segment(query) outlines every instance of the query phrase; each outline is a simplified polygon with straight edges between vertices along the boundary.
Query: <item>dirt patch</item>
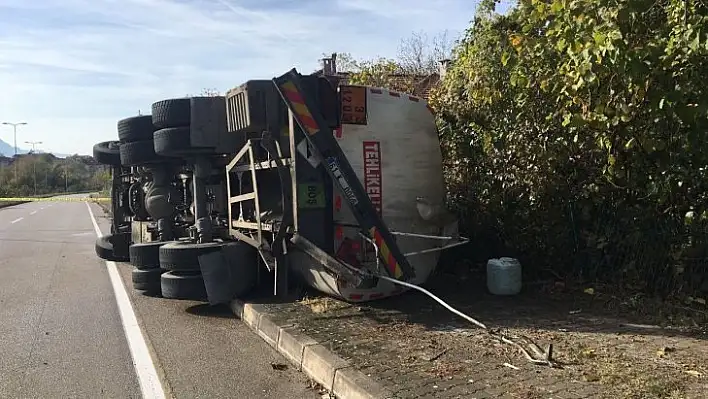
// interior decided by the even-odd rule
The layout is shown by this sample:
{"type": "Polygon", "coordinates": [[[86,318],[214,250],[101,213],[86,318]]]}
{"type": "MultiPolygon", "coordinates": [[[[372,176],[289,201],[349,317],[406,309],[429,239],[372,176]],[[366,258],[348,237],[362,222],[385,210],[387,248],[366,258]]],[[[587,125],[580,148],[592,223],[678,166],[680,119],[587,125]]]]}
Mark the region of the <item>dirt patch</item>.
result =
{"type": "Polygon", "coordinates": [[[357,305],[311,294],[297,303],[267,304],[276,319],[297,325],[300,329],[349,361],[366,374],[392,388],[400,398],[431,397],[453,398],[492,397],[529,398],[641,398],[703,398],[708,387],[708,318],[704,318],[701,309],[672,313],[647,300],[627,299],[605,294],[599,289],[588,291],[567,290],[556,285],[532,287],[517,297],[504,298],[488,295],[480,277],[464,281],[452,276],[439,276],[426,287],[451,305],[509,336],[526,336],[544,348],[551,342],[560,368],[532,365],[512,346],[502,343],[486,332],[455,316],[426,296],[413,291],[392,299],[357,305]]]}
{"type": "Polygon", "coordinates": [[[103,211],[104,215],[101,215],[109,218],[112,217],[112,210],[111,205],[110,203],[98,202],[97,203],[99,206],[103,211]]]}

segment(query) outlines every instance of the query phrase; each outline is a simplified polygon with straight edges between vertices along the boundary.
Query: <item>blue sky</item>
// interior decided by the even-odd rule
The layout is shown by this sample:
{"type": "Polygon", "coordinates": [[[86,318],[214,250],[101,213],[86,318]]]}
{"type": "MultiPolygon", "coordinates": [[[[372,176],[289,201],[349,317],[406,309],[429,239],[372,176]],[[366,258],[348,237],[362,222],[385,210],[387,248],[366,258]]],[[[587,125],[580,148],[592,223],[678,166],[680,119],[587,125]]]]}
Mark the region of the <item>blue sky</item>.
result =
{"type": "MultiPolygon", "coordinates": [[[[250,79],[271,78],[296,66],[301,72],[314,72],[323,53],[348,52],[358,58],[396,55],[400,40],[415,31],[424,31],[432,35],[445,31],[456,37],[467,27],[474,13],[476,2],[467,0],[5,0],[0,0],[0,121],[25,121],[29,124],[18,128],[18,142],[42,141],[41,149],[54,152],[90,154],[94,142],[116,139],[116,120],[139,112],[149,113],[151,103],[163,99],[199,93],[203,88],[215,88],[223,92],[250,79]]],[[[12,128],[0,125],[0,138],[12,145],[12,128]]]]}

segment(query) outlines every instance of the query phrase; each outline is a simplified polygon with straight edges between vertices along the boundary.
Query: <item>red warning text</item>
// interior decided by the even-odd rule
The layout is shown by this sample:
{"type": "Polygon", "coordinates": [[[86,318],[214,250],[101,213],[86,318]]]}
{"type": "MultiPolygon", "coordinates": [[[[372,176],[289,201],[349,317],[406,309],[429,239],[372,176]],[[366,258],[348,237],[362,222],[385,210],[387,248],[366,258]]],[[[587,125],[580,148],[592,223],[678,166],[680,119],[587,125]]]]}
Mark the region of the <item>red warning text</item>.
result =
{"type": "Polygon", "coordinates": [[[365,189],[379,215],[382,213],[382,177],[381,158],[380,143],[376,141],[363,141],[364,173],[364,183],[365,189]]]}

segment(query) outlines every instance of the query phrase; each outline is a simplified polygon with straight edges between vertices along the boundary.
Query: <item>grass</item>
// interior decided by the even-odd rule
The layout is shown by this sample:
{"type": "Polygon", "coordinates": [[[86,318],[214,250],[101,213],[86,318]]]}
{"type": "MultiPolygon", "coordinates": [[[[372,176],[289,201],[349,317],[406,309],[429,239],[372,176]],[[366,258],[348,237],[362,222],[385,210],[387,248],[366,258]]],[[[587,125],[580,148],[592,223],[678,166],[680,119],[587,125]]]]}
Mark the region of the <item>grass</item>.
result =
{"type": "MultiPolygon", "coordinates": [[[[84,191],[80,192],[67,192],[43,194],[34,196],[17,196],[20,198],[26,197],[27,198],[47,198],[62,195],[84,194],[91,193],[88,191],[84,191]]],[[[29,201],[0,201],[0,208],[8,207],[21,204],[28,202],[29,201]]],[[[89,195],[92,196],[92,194],[89,195]]]]}
{"type": "Polygon", "coordinates": [[[328,297],[323,296],[321,297],[306,297],[299,301],[303,305],[309,308],[312,312],[316,314],[320,314],[332,311],[347,308],[352,306],[344,302],[328,297]]]}
{"type": "Polygon", "coordinates": [[[594,348],[576,343],[567,347],[563,354],[564,360],[571,364],[583,364],[582,379],[587,382],[598,383],[605,386],[607,395],[612,397],[652,399],[664,399],[683,398],[687,381],[690,376],[673,362],[657,357],[655,361],[642,361],[629,354],[614,350],[609,350],[603,347],[594,348]]]}

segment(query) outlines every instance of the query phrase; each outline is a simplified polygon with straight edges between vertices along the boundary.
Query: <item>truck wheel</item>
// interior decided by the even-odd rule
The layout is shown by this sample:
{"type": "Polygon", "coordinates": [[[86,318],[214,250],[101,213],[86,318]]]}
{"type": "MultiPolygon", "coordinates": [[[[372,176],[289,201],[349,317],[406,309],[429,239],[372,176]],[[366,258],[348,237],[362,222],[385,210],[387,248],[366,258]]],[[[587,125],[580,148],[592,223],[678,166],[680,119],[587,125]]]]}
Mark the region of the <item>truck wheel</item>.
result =
{"type": "Polygon", "coordinates": [[[186,127],[178,127],[174,128],[168,128],[157,130],[154,134],[154,146],[156,154],[172,157],[181,157],[199,153],[210,154],[214,152],[214,148],[204,147],[195,147],[191,145],[190,134],[190,128],[186,127]]]}
{"type": "Polygon", "coordinates": [[[210,253],[215,251],[219,251],[224,244],[222,242],[194,243],[187,241],[179,241],[177,242],[171,242],[160,247],[159,254],[160,267],[170,271],[185,271],[200,270],[198,256],[210,253]]]}
{"type": "Polygon", "coordinates": [[[166,271],[157,267],[158,268],[141,269],[133,268],[132,275],[133,289],[138,290],[145,291],[149,293],[161,293],[161,275],[166,271]]]}
{"type": "Polygon", "coordinates": [[[109,261],[122,262],[129,261],[128,246],[130,237],[130,233],[121,233],[114,235],[107,235],[98,238],[95,243],[95,252],[99,258],[109,261]]]}
{"type": "Polygon", "coordinates": [[[97,256],[102,259],[107,260],[114,260],[113,245],[109,240],[107,236],[103,236],[96,239],[95,244],[95,251],[97,256]]]}
{"type": "Polygon", "coordinates": [[[152,123],[156,129],[161,129],[175,127],[179,127],[190,126],[191,120],[191,109],[190,98],[181,98],[177,99],[169,99],[152,103],[152,123]]]}
{"type": "Polygon", "coordinates": [[[201,301],[205,301],[207,296],[203,279],[199,271],[171,271],[161,275],[161,289],[163,298],[201,301]]]}
{"type": "Polygon", "coordinates": [[[117,166],[121,166],[120,151],[120,146],[119,142],[115,141],[108,141],[95,144],[93,148],[93,157],[98,163],[106,165],[117,166]]]}
{"type": "Polygon", "coordinates": [[[155,130],[152,122],[152,118],[151,114],[146,116],[138,116],[126,118],[118,121],[117,126],[119,140],[123,143],[133,142],[147,140],[152,140],[153,131],[155,130]]]}
{"type": "Polygon", "coordinates": [[[154,268],[159,268],[160,263],[159,256],[160,255],[159,248],[166,243],[164,242],[149,242],[145,243],[136,243],[129,246],[130,263],[136,268],[142,270],[154,268]]]}
{"type": "Polygon", "coordinates": [[[122,165],[129,166],[134,166],[155,163],[164,162],[164,159],[155,154],[153,140],[142,140],[133,142],[123,143],[120,147],[120,158],[122,165]]]}

